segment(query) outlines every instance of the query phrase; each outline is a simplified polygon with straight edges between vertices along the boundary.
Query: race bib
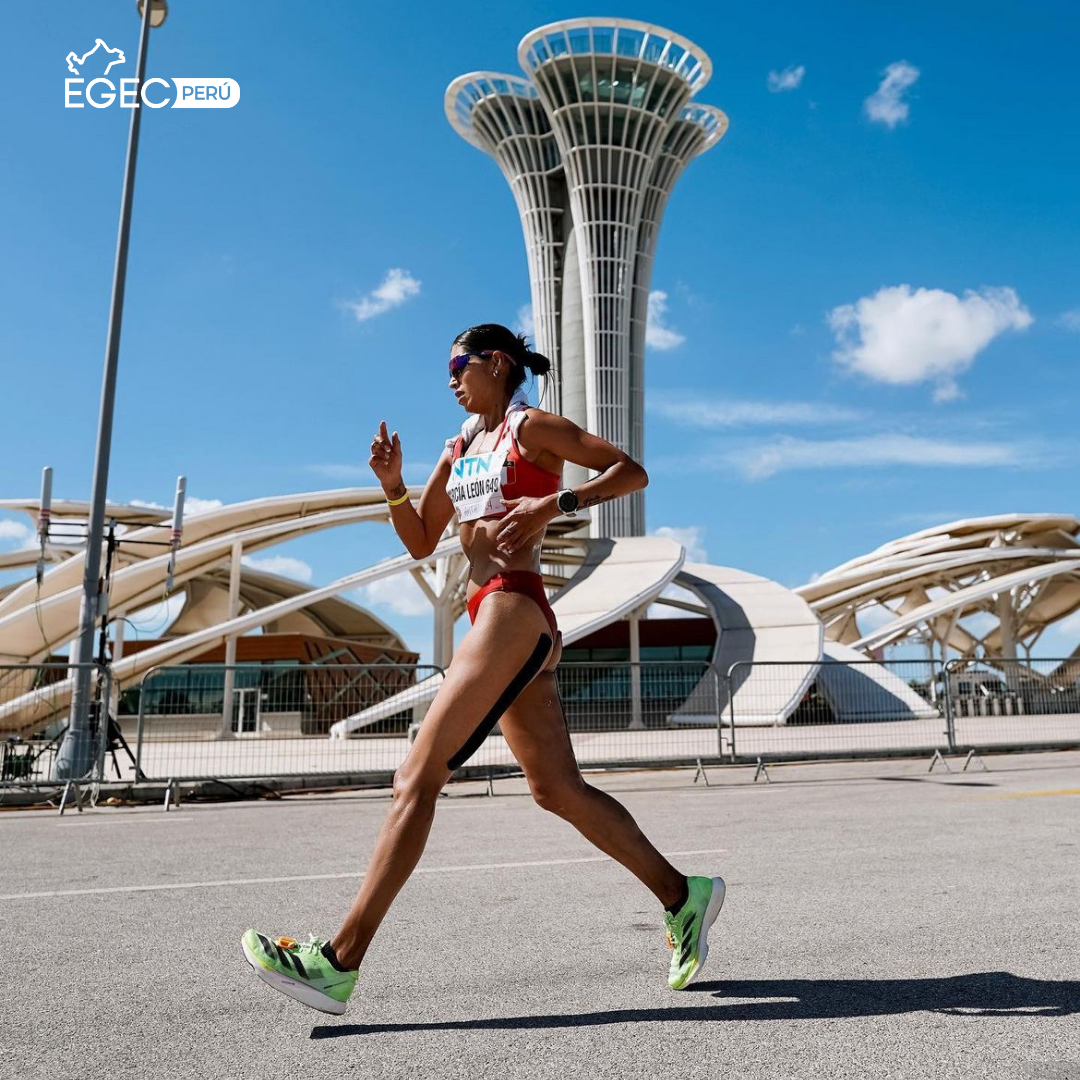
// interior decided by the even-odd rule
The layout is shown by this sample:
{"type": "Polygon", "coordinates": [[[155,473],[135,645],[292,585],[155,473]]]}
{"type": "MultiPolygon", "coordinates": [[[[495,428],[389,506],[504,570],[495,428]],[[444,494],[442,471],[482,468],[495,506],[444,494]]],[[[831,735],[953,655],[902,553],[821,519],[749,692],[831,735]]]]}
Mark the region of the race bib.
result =
{"type": "Polygon", "coordinates": [[[471,521],[486,517],[504,514],[506,510],[502,497],[502,486],[506,479],[506,460],[509,450],[507,446],[497,446],[492,451],[459,458],[452,463],[447,491],[458,517],[459,522],[471,521]]]}

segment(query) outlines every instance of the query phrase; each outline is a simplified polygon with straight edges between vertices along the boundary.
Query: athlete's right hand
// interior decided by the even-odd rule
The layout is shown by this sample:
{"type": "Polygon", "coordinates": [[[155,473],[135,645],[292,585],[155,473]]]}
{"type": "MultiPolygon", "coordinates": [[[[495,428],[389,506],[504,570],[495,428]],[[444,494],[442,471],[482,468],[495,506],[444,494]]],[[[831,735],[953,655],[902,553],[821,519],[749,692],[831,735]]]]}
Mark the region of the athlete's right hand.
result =
{"type": "Polygon", "coordinates": [[[400,440],[397,432],[389,433],[384,419],[371,443],[371,455],[369,459],[369,465],[385,489],[394,489],[402,484],[402,453],[400,440]]]}

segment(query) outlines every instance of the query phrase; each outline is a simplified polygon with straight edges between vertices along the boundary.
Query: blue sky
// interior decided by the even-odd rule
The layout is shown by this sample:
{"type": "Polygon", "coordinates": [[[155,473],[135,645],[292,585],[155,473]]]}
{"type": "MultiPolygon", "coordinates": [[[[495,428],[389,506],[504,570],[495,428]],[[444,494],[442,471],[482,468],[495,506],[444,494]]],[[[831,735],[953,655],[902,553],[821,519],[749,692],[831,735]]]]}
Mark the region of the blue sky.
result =
{"type": "MultiPolygon", "coordinates": [[[[710,54],[715,75],[697,97],[729,113],[729,135],[685,171],[667,208],[654,270],[657,322],[647,364],[648,528],[673,528],[709,558],[793,585],[898,535],[957,517],[1004,512],[1078,512],[1076,391],[1080,362],[1080,169],[1075,65],[1080,16],[1070,4],[784,3],[765,5],[621,5],[620,15],[666,24],[710,54]]],[[[232,110],[148,110],[143,122],[109,496],[169,503],[179,472],[196,498],[225,501],[369,482],[363,451],[381,416],[399,429],[416,480],[461,420],[443,377],[449,341],[476,321],[514,322],[529,299],[526,261],[513,199],[494,163],[456,136],[442,115],[445,85],[471,69],[517,71],[516,43],[536,25],[591,12],[562,4],[520,3],[493,23],[470,5],[320,5],[265,2],[252,9],[202,0],[174,0],[167,25],[152,35],[148,75],[236,79],[242,99],[232,110]],[[401,302],[360,320],[393,270],[401,302]]],[[[2,74],[5,152],[0,159],[0,358],[8,407],[0,434],[2,495],[35,496],[43,464],[54,465],[58,497],[89,496],[128,110],[62,107],[67,53],[84,54],[98,37],[125,51],[133,75],[138,26],[133,3],[62,0],[7,10],[8,50],[2,74]]],[[[268,551],[320,584],[401,549],[389,528],[358,525],[268,551]]],[[[427,620],[374,605],[426,652],[427,620]]],[[[12,526],[0,527],[0,546],[19,543],[12,526]]]]}

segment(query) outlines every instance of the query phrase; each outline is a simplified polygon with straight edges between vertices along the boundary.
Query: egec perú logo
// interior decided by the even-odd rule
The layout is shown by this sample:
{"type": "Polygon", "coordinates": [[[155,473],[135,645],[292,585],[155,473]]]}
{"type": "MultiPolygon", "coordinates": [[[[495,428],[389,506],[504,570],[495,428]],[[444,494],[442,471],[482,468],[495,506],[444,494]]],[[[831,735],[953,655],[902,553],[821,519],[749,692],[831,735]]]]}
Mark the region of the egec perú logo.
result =
{"type": "Polygon", "coordinates": [[[65,79],[64,108],[82,108],[86,105],[100,109],[107,108],[117,102],[121,108],[134,108],[140,104],[152,108],[230,108],[236,105],[240,96],[240,85],[233,79],[187,78],[166,79],[159,77],[145,79],[140,91],[135,77],[115,80],[108,77],[114,68],[127,62],[123,50],[108,47],[104,40],[98,38],[91,49],[81,56],[72,51],[66,56],[67,68],[76,77],[65,79]],[[101,74],[86,78],[97,71],[101,74]]]}

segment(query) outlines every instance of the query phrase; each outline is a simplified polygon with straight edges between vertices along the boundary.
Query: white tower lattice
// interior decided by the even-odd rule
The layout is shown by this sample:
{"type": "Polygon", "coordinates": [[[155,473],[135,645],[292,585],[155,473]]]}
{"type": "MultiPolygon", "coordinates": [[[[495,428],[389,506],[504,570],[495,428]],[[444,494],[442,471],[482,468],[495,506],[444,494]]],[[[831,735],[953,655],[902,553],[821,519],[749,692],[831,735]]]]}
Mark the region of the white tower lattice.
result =
{"type": "MultiPolygon", "coordinates": [[[[710,59],[688,40],[661,28],[630,20],[576,19],[544,26],[524,36],[517,57],[530,79],[482,72],[460,77],[447,89],[446,111],[452,125],[466,139],[495,158],[511,186],[521,216],[528,254],[537,346],[555,364],[554,392],[546,404],[641,460],[644,455],[644,351],[648,294],[659,224],[671,189],[688,162],[723,137],[728,119],[717,109],[688,103],[711,76],[710,59]]],[[[595,537],[645,534],[644,497],[639,495],[594,508],[590,532],[595,537]]],[[[567,468],[568,484],[586,479],[583,469],[567,468]]]]}

